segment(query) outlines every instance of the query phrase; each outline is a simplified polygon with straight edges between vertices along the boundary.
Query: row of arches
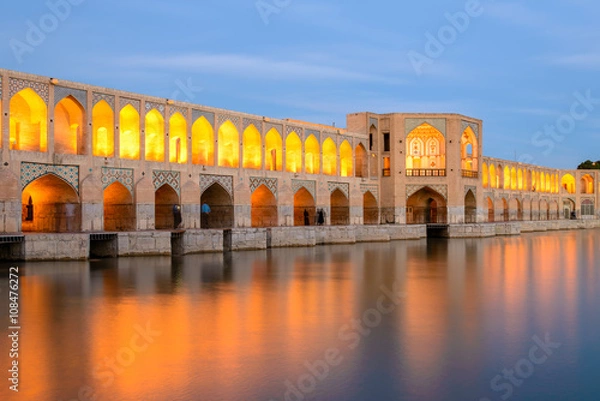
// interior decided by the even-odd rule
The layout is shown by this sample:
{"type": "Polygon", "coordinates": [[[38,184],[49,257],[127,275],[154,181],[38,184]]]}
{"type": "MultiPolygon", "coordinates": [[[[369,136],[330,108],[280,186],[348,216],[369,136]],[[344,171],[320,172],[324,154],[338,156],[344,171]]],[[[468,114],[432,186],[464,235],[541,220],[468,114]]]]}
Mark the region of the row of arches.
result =
{"type": "MultiPolygon", "coordinates": [[[[274,127],[263,136],[255,125],[250,125],[240,134],[235,124],[228,120],[219,126],[216,133],[211,123],[202,115],[188,128],[187,119],[179,112],[174,113],[166,122],[161,112],[154,108],[145,113],[143,132],[139,112],[129,103],[119,111],[117,126],[113,109],[105,100],[101,100],[92,108],[92,152],[95,157],[114,157],[116,152],[120,158],[137,160],[142,157],[149,161],[178,163],[186,164],[190,156],[193,164],[236,168],[259,169],[300,173],[365,177],[367,172],[367,156],[365,146],[358,144],[354,149],[346,138],[339,145],[330,137],[325,138],[322,143],[311,133],[303,142],[297,132],[291,132],[283,139],[281,133],[274,127]],[[116,128],[119,132],[115,138],[116,128]]],[[[10,149],[45,152],[48,145],[48,133],[46,104],[34,90],[26,88],[14,95],[10,102],[10,149]]],[[[60,154],[85,154],[85,109],[73,96],[68,96],[58,102],[54,110],[54,152],[60,154]]]]}
{"type": "Polygon", "coordinates": [[[491,164],[483,163],[482,168],[482,184],[484,188],[495,188],[509,190],[516,190],[549,193],[559,193],[559,175],[556,173],[549,173],[541,171],[532,171],[527,169],[491,164]]]}
{"type": "MultiPolygon", "coordinates": [[[[71,185],[55,174],[47,174],[35,180],[25,187],[22,193],[22,231],[27,232],[81,232],[82,211],[80,197],[71,185]]],[[[133,193],[118,181],[109,185],[103,192],[103,215],[105,231],[135,231],[137,227],[136,222],[136,209],[133,193]]],[[[200,205],[209,205],[210,213],[201,213],[201,228],[233,228],[235,223],[233,197],[218,183],[214,183],[201,194],[200,205]]],[[[251,194],[251,227],[275,227],[279,225],[279,206],[275,196],[268,187],[263,184],[251,194]]],[[[154,209],[154,223],[156,229],[172,229],[177,228],[176,212],[181,200],[177,192],[167,183],[155,190],[154,209]]],[[[293,224],[297,226],[319,224],[315,198],[306,188],[302,187],[294,194],[293,207],[294,212],[293,224]]],[[[329,207],[322,217],[331,225],[350,225],[350,210],[349,199],[339,188],[330,193],[329,207]]],[[[379,224],[379,210],[377,201],[374,195],[369,191],[363,195],[363,224],[379,224]]]]}

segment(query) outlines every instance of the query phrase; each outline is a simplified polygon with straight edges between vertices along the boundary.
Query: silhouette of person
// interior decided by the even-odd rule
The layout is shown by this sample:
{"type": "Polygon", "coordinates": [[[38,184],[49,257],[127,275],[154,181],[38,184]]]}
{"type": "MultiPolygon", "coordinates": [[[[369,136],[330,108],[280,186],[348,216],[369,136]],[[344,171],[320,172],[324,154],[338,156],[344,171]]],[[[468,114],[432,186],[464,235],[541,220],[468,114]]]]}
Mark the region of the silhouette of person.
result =
{"type": "Polygon", "coordinates": [[[176,229],[181,227],[182,223],[181,206],[177,204],[176,203],[173,207],[174,227],[176,229]]]}
{"type": "Polygon", "coordinates": [[[309,217],[309,213],[307,209],[304,209],[304,213],[303,211],[304,217],[304,224],[305,226],[309,226],[310,224],[309,217]]]}

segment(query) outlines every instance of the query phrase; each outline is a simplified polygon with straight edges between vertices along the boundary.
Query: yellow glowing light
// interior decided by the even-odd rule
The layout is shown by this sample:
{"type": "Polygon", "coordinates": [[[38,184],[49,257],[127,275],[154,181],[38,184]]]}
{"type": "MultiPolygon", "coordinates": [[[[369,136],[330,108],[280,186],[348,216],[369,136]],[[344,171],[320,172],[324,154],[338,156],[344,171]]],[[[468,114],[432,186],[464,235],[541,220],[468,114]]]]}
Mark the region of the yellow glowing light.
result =
{"type": "Polygon", "coordinates": [[[314,135],[310,135],[305,142],[305,169],[306,173],[313,174],[319,174],[320,170],[320,147],[319,143],[317,139],[314,135]]]}
{"type": "Polygon", "coordinates": [[[187,163],[187,143],[186,139],[187,133],[187,123],[185,118],[179,113],[175,113],[169,120],[169,135],[170,139],[169,154],[169,161],[173,163],[180,163],[182,164],[187,163]]]}
{"type": "Polygon", "coordinates": [[[38,151],[45,152],[47,149],[47,108],[45,103],[39,95],[32,89],[26,88],[17,93],[11,98],[10,105],[10,149],[30,151],[38,151]]]}
{"type": "Polygon", "coordinates": [[[254,125],[250,125],[243,133],[243,167],[251,169],[261,169],[262,151],[262,142],[260,134],[254,125]]]}
{"type": "Polygon", "coordinates": [[[239,134],[235,126],[231,121],[227,120],[219,129],[218,134],[218,165],[224,167],[232,167],[236,168],[239,167],[239,134]]]}
{"type": "Polygon", "coordinates": [[[335,143],[331,138],[327,138],[323,144],[323,174],[328,175],[337,175],[337,149],[335,143]]]}
{"type": "Polygon", "coordinates": [[[445,140],[443,135],[437,129],[430,125],[425,123],[416,128],[407,136],[406,143],[406,168],[411,169],[429,168],[442,169],[446,169],[445,150],[445,140]]]}
{"type": "Polygon", "coordinates": [[[201,117],[192,125],[192,162],[195,164],[200,164],[210,166],[214,166],[214,132],[212,126],[205,117],[201,117]]]}
{"type": "Polygon", "coordinates": [[[129,104],[120,111],[120,137],[119,141],[120,151],[120,157],[124,159],[134,159],[136,160],[140,158],[140,125],[139,114],[131,104],[129,104]]]}
{"type": "Polygon", "coordinates": [[[266,151],[265,154],[265,169],[272,171],[282,171],[282,158],[283,154],[282,147],[282,140],[281,136],[278,131],[273,127],[267,134],[265,138],[266,151]]]}
{"type": "Polygon", "coordinates": [[[113,127],[114,123],[114,113],[111,107],[106,101],[102,100],[95,105],[92,111],[92,122],[93,140],[92,138],[93,155],[103,157],[112,157],[114,154],[114,131],[113,127]]]}
{"type": "Polygon", "coordinates": [[[145,121],[145,160],[162,162],[165,158],[165,149],[164,120],[161,114],[156,109],[152,109],[146,114],[145,121]]]}
{"type": "Polygon", "coordinates": [[[286,171],[288,172],[297,173],[301,171],[302,161],[302,144],[300,138],[294,131],[287,136],[286,141],[286,171]]]}
{"type": "Polygon", "coordinates": [[[348,142],[348,141],[344,140],[340,146],[340,175],[343,177],[348,177],[353,175],[353,159],[352,148],[348,142]]]}
{"type": "Polygon", "coordinates": [[[69,96],[60,101],[55,107],[54,118],[54,145],[55,153],[64,154],[78,154],[78,146],[83,140],[81,131],[84,124],[84,109],[73,97],[69,96]]]}

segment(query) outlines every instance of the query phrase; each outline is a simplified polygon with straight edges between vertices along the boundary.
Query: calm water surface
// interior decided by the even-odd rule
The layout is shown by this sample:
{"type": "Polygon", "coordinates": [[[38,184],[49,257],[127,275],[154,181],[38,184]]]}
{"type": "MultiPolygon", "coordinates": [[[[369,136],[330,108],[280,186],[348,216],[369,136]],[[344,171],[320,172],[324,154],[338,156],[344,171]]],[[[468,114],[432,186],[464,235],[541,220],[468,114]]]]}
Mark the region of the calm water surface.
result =
{"type": "MultiPolygon", "coordinates": [[[[168,400],[247,401],[320,400],[324,401],[395,400],[557,400],[598,401],[600,394],[600,229],[475,240],[417,241],[291,249],[171,258],[139,258],[72,263],[20,263],[21,285],[20,394],[9,393],[5,372],[0,400],[168,400]]],[[[4,323],[9,312],[6,297],[8,265],[2,264],[0,314],[4,323]]],[[[2,371],[8,369],[8,337],[0,337],[2,371]]]]}

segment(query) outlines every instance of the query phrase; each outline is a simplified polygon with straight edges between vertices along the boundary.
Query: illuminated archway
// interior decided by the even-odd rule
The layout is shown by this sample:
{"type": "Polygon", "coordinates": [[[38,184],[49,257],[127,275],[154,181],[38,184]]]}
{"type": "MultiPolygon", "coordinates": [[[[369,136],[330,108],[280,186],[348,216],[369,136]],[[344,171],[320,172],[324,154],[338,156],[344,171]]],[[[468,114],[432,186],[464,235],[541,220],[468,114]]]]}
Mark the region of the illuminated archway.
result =
{"type": "Polygon", "coordinates": [[[38,151],[43,152],[47,151],[47,108],[43,99],[33,89],[27,88],[17,93],[11,98],[9,106],[10,110],[10,149],[29,151],[38,151]]]}
{"type": "Polygon", "coordinates": [[[55,153],[62,154],[83,154],[85,142],[83,136],[84,128],[84,110],[81,104],[72,96],[67,96],[58,103],[54,110],[54,147],[55,153]]]}
{"type": "Polygon", "coordinates": [[[488,218],[488,222],[494,222],[495,220],[495,213],[494,204],[491,198],[489,196],[487,199],[488,218]]]}
{"type": "Polygon", "coordinates": [[[348,141],[344,140],[340,146],[340,175],[343,177],[351,177],[353,174],[353,162],[354,164],[352,148],[348,141]]]}
{"type": "Polygon", "coordinates": [[[517,190],[518,186],[517,177],[517,171],[515,167],[512,167],[510,171],[511,176],[510,187],[511,190],[517,190]]]}
{"type": "Polygon", "coordinates": [[[564,190],[570,194],[575,194],[576,190],[575,179],[573,175],[569,174],[566,174],[562,177],[561,182],[561,186],[564,190]]]}
{"type": "Polygon", "coordinates": [[[504,198],[502,198],[503,212],[503,221],[507,222],[510,218],[509,209],[509,205],[506,199],[504,198]]]}
{"type": "Polygon", "coordinates": [[[283,167],[282,161],[283,159],[283,143],[282,138],[277,129],[273,128],[266,133],[265,139],[265,168],[270,171],[282,171],[283,167]]]}
{"type": "Polygon", "coordinates": [[[233,200],[230,194],[218,183],[214,183],[202,193],[201,200],[201,205],[207,204],[210,209],[210,213],[208,215],[204,215],[201,224],[202,228],[218,229],[219,228],[231,228],[234,224],[234,211],[233,200]]]}
{"type": "Polygon", "coordinates": [[[252,227],[274,227],[278,225],[277,200],[273,193],[263,184],[258,187],[252,194],[251,199],[251,215],[252,227]]]}
{"type": "Polygon", "coordinates": [[[463,133],[461,140],[461,151],[462,169],[472,171],[478,171],[478,163],[479,159],[478,148],[478,143],[477,138],[473,131],[471,127],[467,127],[463,133]]]}
{"type": "Polygon", "coordinates": [[[337,148],[335,142],[331,138],[327,138],[323,143],[323,174],[327,175],[331,175],[335,176],[337,173],[337,148]]]}
{"type": "Polygon", "coordinates": [[[162,115],[156,109],[152,109],[146,114],[145,121],[145,160],[152,161],[163,162],[165,159],[165,149],[164,120],[162,115]]]}
{"type": "Polygon", "coordinates": [[[297,173],[301,172],[302,166],[302,143],[299,137],[295,132],[291,132],[286,139],[286,151],[286,172],[297,173]]]}
{"type": "Polygon", "coordinates": [[[203,116],[194,122],[192,129],[192,160],[193,164],[199,164],[209,166],[214,166],[214,133],[213,128],[209,121],[203,116]]]}
{"type": "Polygon", "coordinates": [[[308,221],[308,225],[314,225],[316,209],[315,205],[315,201],[313,197],[308,190],[303,187],[298,190],[294,196],[294,226],[301,226],[305,225],[305,212],[307,215],[308,221]]]}
{"type": "Polygon", "coordinates": [[[436,191],[428,187],[424,187],[414,194],[410,196],[407,202],[407,224],[440,223],[446,222],[447,214],[446,199],[436,191]]]}
{"type": "Polygon", "coordinates": [[[506,178],[504,173],[504,169],[500,163],[497,167],[496,175],[497,179],[497,188],[500,189],[504,189],[505,185],[504,184],[506,178]]]}
{"type": "Polygon", "coordinates": [[[79,232],[81,229],[81,207],[78,194],[73,187],[61,178],[53,174],[47,174],[37,179],[26,186],[22,193],[22,203],[24,211],[22,215],[22,232],[55,232],[59,233],[72,232],[79,232]]]}
{"type": "Polygon", "coordinates": [[[139,114],[135,108],[130,104],[129,104],[120,111],[120,125],[119,123],[120,133],[119,148],[120,158],[127,159],[132,159],[136,160],[140,158],[140,121],[139,114]]]}
{"type": "Polygon", "coordinates": [[[169,161],[172,163],[178,163],[183,164],[187,163],[188,158],[187,137],[187,121],[178,111],[169,119],[169,161]]]}
{"type": "Polygon", "coordinates": [[[430,125],[425,123],[414,129],[406,138],[406,169],[446,169],[445,150],[445,139],[441,132],[430,125]]]}
{"type": "Polygon", "coordinates": [[[239,167],[239,134],[237,128],[231,121],[228,120],[222,124],[218,131],[218,165],[224,167],[230,167],[235,168],[239,167]]]}
{"type": "Polygon", "coordinates": [[[519,167],[517,174],[517,189],[519,190],[523,190],[524,188],[524,183],[523,170],[520,168],[519,167]]]}
{"type": "Polygon", "coordinates": [[[133,197],[130,191],[119,182],[114,182],[105,189],[103,194],[104,216],[104,231],[134,231],[136,226],[136,219],[135,206],[133,202],[133,197]]]}
{"type": "Polygon", "coordinates": [[[365,147],[360,143],[355,149],[355,177],[367,177],[368,169],[368,160],[366,151],[365,147]]]}
{"type": "Polygon", "coordinates": [[[92,139],[93,155],[101,157],[114,157],[114,111],[106,101],[102,100],[92,108],[92,139]]]}
{"type": "Polygon", "coordinates": [[[311,174],[319,174],[320,170],[320,147],[319,142],[315,136],[311,134],[305,141],[305,169],[306,173],[311,174]]]}
{"type": "Polygon", "coordinates": [[[507,166],[505,166],[503,172],[503,189],[511,189],[511,171],[509,167],[507,166]]]}
{"type": "Polygon", "coordinates": [[[377,200],[373,194],[369,190],[363,194],[363,223],[366,225],[375,225],[379,224],[379,209],[378,205],[377,200]]]}
{"type": "Polygon", "coordinates": [[[482,184],[483,188],[488,188],[489,186],[489,172],[488,167],[486,163],[483,163],[482,166],[482,184]]]}
{"type": "Polygon", "coordinates": [[[331,216],[330,225],[348,225],[350,221],[349,215],[350,215],[349,201],[345,194],[338,188],[331,193],[330,198],[330,206],[331,216]]]}
{"type": "Polygon", "coordinates": [[[243,152],[242,159],[244,168],[255,169],[261,169],[262,153],[262,143],[261,134],[254,125],[250,125],[245,130],[243,134],[243,152]]]}
{"type": "Polygon", "coordinates": [[[469,190],[465,196],[464,201],[464,223],[477,223],[477,204],[475,196],[471,190],[469,190]]]}
{"type": "Polygon", "coordinates": [[[498,188],[499,178],[497,174],[495,165],[494,164],[490,164],[489,169],[490,183],[490,187],[493,188],[498,188]]]}
{"type": "Polygon", "coordinates": [[[588,174],[586,174],[581,178],[580,182],[581,186],[581,193],[584,194],[593,194],[594,192],[594,180],[592,176],[588,174]]]}
{"type": "Polygon", "coordinates": [[[174,206],[179,205],[179,197],[175,190],[169,184],[163,184],[155,193],[155,229],[175,229],[174,210],[174,206]]]}

